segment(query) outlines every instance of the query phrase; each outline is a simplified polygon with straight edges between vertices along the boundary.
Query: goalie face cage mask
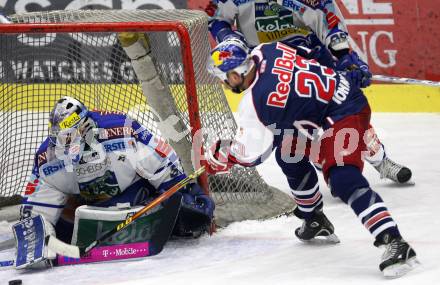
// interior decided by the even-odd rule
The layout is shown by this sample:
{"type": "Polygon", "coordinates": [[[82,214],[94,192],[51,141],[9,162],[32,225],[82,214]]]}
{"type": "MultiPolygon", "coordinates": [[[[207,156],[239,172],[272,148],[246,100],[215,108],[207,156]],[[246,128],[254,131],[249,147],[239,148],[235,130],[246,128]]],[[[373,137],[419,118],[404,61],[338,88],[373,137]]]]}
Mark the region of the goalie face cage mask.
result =
{"type": "Polygon", "coordinates": [[[58,100],[50,114],[49,121],[49,139],[51,144],[60,148],[68,148],[72,145],[81,143],[81,127],[86,119],[88,112],[87,108],[79,101],[70,97],[63,97],[59,100],[58,100]]]}

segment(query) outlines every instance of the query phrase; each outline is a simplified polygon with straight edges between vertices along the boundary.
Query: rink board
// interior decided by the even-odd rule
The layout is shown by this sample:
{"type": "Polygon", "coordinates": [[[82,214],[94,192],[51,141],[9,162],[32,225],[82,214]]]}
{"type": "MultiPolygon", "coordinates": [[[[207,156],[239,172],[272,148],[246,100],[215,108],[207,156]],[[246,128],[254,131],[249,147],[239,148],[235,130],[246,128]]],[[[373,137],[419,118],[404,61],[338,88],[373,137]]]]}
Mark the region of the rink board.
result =
{"type": "MultiPolygon", "coordinates": [[[[373,111],[374,112],[440,112],[440,88],[415,85],[393,84],[374,84],[364,90],[373,111]]],[[[225,91],[227,98],[232,110],[235,112],[238,106],[241,96],[228,91],[225,91]]]]}
{"type": "MultiPolygon", "coordinates": [[[[93,100],[95,94],[99,94],[100,100],[106,99],[107,109],[110,105],[110,110],[126,112],[134,107],[139,108],[139,103],[133,104],[133,102],[138,102],[141,91],[138,84],[23,84],[0,84],[0,101],[9,103],[0,104],[0,111],[32,110],[35,111],[49,111],[52,107],[54,101],[62,96],[80,95],[91,98],[89,102],[83,102],[91,109],[98,109],[97,100],[93,100]],[[111,105],[114,101],[123,102],[123,105],[111,105]],[[113,96],[118,96],[120,100],[114,100],[113,96]],[[14,94],[15,98],[10,98],[10,94],[14,94]]],[[[374,112],[440,112],[440,88],[414,85],[394,84],[375,84],[365,89],[365,91],[374,112]]],[[[225,94],[233,112],[236,112],[237,108],[242,96],[238,95],[226,90],[225,94]]],[[[174,97],[184,86],[182,85],[172,85],[171,91],[174,97]]],[[[203,85],[198,85],[199,94],[203,93],[203,85]]],[[[146,105],[142,95],[141,105],[145,107],[146,105]]],[[[212,111],[215,111],[213,103],[212,111]]]]}

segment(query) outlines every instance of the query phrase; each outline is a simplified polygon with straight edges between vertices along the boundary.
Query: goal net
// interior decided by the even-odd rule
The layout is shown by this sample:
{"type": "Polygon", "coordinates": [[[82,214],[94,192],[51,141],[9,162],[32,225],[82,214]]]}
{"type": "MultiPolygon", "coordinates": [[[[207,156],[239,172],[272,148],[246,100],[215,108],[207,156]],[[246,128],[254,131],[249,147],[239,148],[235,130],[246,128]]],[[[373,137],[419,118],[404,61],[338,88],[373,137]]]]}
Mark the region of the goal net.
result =
{"type": "MultiPolygon", "coordinates": [[[[206,71],[206,62],[210,48],[208,39],[207,18],[203,12],[186,10],[140,10],[132,11],[114,10],[89,10],[28,13],[11,16],[13,24],[0,25],[0,171],[0,203],[25,193],[26,183],[33,166],[35,152],[48,133],[47,123],[49,112],[57,99],[63,96],[70,96],[80,99],[89,109],[124,112],[156,134],[166,138],[181,158],[186,172],[192,172],[193,136],[205,150],[217,138],[232,138],[236,130],[236,124],[222,89],[206,71]],[[150,55],[159,79],[164,88],[159,93],[151,92],[140,79],[143,75],[134,67],[129,54],[119,39],[121,33],[145,33],[149,39],[150,55]]],[[[295,205],[286,194],[267,185],[253,168],[234,167],[230,174],[212,177],[203,176],[200,182],[209,190],[217,205],[215,214],[217,224],[222,225],[245,219],[263,219],[291,211],[295,205]]]]}

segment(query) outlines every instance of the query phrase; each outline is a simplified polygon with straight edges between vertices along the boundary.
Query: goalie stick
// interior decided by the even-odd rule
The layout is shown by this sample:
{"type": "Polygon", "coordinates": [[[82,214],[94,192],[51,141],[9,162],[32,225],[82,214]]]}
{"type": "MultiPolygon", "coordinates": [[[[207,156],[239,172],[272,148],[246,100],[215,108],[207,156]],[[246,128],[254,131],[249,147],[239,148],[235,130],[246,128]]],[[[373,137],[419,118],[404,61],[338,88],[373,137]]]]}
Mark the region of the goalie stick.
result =
{"type": "Polygon", "coordinates": [[[410,78],[406,78],[396,77],[381,75],[373,75],[372,78],[373,80],[387,82],[393,83],[410,84],[423,85],[436,87],[440,87],[440,82],[426,80],[422,80],[410,78]]]}
{"type": "MultiPolygon", "coordinates": [[[[181,196],[172,195],[172,196],[152,210],[149,211],[139,218],[142,228],[150,228],[142,235],[142,239],[138,237],[131,240],[131,242],[121,244],[115,243],[105,244],[105,242],[98,247],[94,248],[87,254],[80,258],[73,258],[57,254],[55,259],[46,260],[41,267],[46,267],[70,265],[89,263],[98,263],[118,260],[137,259],[159,254],[168,240],[172,232],[181,207],[182,200],[181,196]]],[[[17,255],[16,260],[8,260],[0,261],[0,269],[21,269],[27,267],[23,267],[23,256],[17,255]]],[[[94,240],[86,239],[87,241],[81,243],[87,244],[94,240]]],[[[142,206],[131,212],[134,213],[142,206]]]]}
{"type": "Polygon", "coordinates": [[[88,253],[93,249],[112,236],[126,227],[134,221],[140,217],[148,211],[156,207],[162,202],[170,197],[179,190],[183,187],[187,185],[191,180],[196,178],[202,174],[206,170],[203,165],[200,169],[196,170],[193,174],[189,175],[184,179],[179,182],[156,198],[149,204],[144,207],[137,212],[135,214],[119,224],[114,228],[91,243],[87,246],[83,248],[79,248],[78,246],[72,245],[67,244],[59,240],[52,236],[48,236],[46,240],[48,248],[57,253],[64,256],[74,258],[79,258],[84,256],[88,253]]]}

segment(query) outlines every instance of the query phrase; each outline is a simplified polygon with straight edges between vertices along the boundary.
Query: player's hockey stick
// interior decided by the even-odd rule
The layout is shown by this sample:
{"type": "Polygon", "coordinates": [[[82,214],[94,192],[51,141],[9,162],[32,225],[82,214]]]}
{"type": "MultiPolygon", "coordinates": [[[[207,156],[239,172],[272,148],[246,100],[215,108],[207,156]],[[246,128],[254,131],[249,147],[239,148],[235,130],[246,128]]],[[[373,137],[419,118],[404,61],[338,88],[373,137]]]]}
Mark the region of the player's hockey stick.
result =
{"type": "Polygon", "coordinates": [[[114,228],[87,246],[88,247],[80,248],[78,246],[72,245],[67,244],[51,236],[48,237],[47,242],[47,246],[52,250],[58,254],[69,257],[75,258],[79,258],[87,254],[94,248],[111,237],[116,233],[120,231],[126,227],[145,213],[150,210],[154,208],[167,199],[183,187],[187,185],[191,180],[196,178],[202,174],[205,170],[204,165],[200,169],[196,170],[193,174],[189,175],[184,179],[179,182],[162,194],[156,198],[150,203],[137,212],[135,214],[119,224],[114,228]]]}
{"type": "Polygon", "coordinates": [[[423,80],[408,78],[395,77],[382,75],[373,75],[372,78],[373,80],[387,82],[394,83],[409,84],[424,85],[436,87],[440,87],[440,82],[425,80],[423,80]]]}

